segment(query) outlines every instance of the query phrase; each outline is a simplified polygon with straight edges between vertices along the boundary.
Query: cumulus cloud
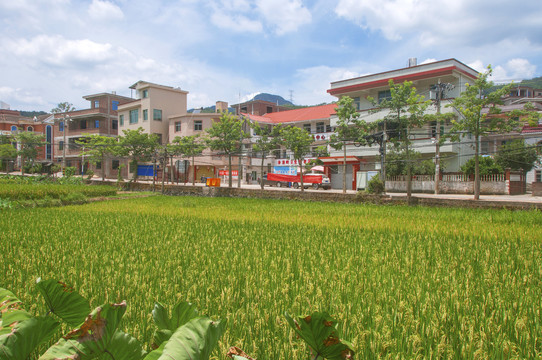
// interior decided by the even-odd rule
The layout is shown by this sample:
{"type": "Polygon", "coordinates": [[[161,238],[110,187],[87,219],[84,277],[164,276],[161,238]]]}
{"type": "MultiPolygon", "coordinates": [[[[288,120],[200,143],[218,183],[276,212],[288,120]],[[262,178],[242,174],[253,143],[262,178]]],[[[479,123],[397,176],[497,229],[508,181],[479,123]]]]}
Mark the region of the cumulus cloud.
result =
{"type": "Polygon", "coordinates": [[[256,0],[254,3],[246,0],[220,0],[220,1],[208,3],[213,12],[211,18],[212,23],[217,27],[240,33],[245,32],[258,33],[264,31],[264,26],[270,29],[279,36],[291,32],[295,31],[302,26],[311,22],[312,18],[310,11],[306,8],[300,0],[256,0]]]}
{"type": "Polygon", "coordinates": [[[419,44],[426,47],[454,44],[478,44],[492,43],[504,38],[519,38],[526,37],[539,44],[542,30],[535,18],[539,20],[542,15],[542,9],[538,0],[526,0],[519,6],[513,3],[501,4],[497,5],[491,0],[480,0],[476,1],[464,0],[445,1],[423,0],[381,0],[376,2],[372,0],[339,0],[335,10],[337,15],[355,23],[365,29],[375,32],[380,32],[386,39],[394,41],[409,39],[414,35],[419,44]],[[498,24],[512,21],[519,26],[512,32],[498,24]]]}
{"type": "Polygon", "coordinates": [[[29,40],[25,39],[13,40],[7,42],[7,49],[23,59],[27,59],[34,62],[41,62],[56,66],[69,66],[75,63],[101,63],[112,59],[115,54],[113,46],[109,44],[98,43],[87,39],[74,40],[70,40],[58,35],[54,36],[40,35],[29,40]]]}
{"type": "Polygon", "coordinates": [[[255,20],[251,20],[246,17],[242,15],[225,15],[221,13],[216,12],[211,16],[211,20],[213,24],[220,28],[229,30],[234,32],[243,33],[249,32],[250,33],[257,33],[262,32],[263,28],[261,22],[255,20]]]}
{"type": "Polygon", "coordinates": [[[93,0],[89,6],[88,11],[90,17],[95,20],[105,21],[110,20],[120,20],[124,18],[124,14],[122,10],[116,5],[112,3],[107,1],[97,0],[93,0]]]}

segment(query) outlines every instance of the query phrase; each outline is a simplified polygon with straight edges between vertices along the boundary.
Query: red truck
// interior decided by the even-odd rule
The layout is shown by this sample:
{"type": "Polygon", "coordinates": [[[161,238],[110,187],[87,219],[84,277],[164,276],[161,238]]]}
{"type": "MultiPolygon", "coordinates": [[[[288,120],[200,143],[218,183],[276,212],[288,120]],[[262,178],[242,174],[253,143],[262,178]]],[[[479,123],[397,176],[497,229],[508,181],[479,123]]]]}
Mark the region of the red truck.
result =
{"type": "MultiPolygon", "coordinates": [[[[292,185],[295,189],[299,188],[301,181],[299,174],[295,175],[287,175],[281,174],[269,173],[263,177],[264,185],[268,185],[272,186],[274,185],[278,187],[287,186],[288,183],[292,183],[292,185]]],[[[305,189],[311,186],[315,189],[323,188],[324,189],[330,189],[331,187],[330,179],[324,174],[317,173],[311,172],[303,175],[303,184],[305,189]]]]}

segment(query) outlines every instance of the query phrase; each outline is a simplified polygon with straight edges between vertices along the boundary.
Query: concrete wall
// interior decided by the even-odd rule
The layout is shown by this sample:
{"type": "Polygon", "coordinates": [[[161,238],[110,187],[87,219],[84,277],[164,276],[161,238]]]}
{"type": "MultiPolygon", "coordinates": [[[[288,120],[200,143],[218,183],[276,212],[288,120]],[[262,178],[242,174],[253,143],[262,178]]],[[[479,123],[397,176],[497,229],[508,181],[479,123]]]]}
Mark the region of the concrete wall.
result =
{"type": "Polygon", "coordinates": [[[542,182],[533,182],[532,185],[532,195],[535,196],[542,196],[542,182]]]}

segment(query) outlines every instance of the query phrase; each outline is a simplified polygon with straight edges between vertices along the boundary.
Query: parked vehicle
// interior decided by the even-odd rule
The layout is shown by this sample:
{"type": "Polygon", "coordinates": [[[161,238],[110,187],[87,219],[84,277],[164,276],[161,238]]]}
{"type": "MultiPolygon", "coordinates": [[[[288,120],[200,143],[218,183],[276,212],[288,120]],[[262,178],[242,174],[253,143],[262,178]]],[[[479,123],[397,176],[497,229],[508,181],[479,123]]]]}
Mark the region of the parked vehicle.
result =
{"type": "MultiPolygon", "coordinates": [[[[291,175],[277,174],[271,173],[263,176],[264,185],[275,186],[280,187],[287,186],[290,182],[295,189],[300,187],[301,180],[299,174],[295,175],[291,175]]],[[[311,187],[315,189],[323,188],[327,190],[331,188],[331,183],[329,177],[322,173],[311,172],[303,175],[303,184],[305,189],[311,187]]],[[[257,181],[261,184],[261,178],[257,181]]]]}

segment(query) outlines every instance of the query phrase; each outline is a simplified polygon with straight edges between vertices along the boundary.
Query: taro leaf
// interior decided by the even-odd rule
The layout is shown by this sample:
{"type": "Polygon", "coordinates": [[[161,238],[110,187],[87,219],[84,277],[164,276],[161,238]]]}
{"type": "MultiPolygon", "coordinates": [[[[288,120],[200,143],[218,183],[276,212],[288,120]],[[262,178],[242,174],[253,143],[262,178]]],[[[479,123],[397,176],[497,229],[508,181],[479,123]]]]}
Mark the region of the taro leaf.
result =
{"type": "MultiPolygon", "coordinates": [[[[24,310],[10,309],[3,314],[2,319],[0,322],[0,328],[7,328],[7,327],[15,322],[20,322],[31,318],[32,316],[31,314],[24,310]]],[[[1,334],[1,329],[0,332],[1,334]]]]}
{"type": "Polygon", "coordinates": [[[170,330],[161,329],[154,331],[151,347],[154,349],[158,348],[162,343],[166,342],[170,338],[173,333],[174,332],[170,330]]]}
{"type": "Polygon", "coordinates": [[[158,328],[158,330],[154,332],[152,347],[155,348],[159,347],[163,342],[168,340],[176,329],[185,324],[192,319],[198,316],[198,312],[195,306],[196,305],[180,300],[173,308],[171,319],[166,307],[160,303],[156,302],[152,313],[153,319],[158,328]]]}
{"type": "MultiPolygon", "coordinates": [[[[223,321],[213,321],[207,317],[199,317],[191,320],[189,322],[177,329],[168,341],[164,343],[162,355],[157,359],[161,360],[207,360],[213,350],[216,346],[225,326],[223,321]]],[[[155,359],[147,356],[146,360],[155,359]]]]}
{"type": "Polygon", "coordinates": [[[235,346],[231,346],[226,356],[227,356],[235,360],[254,360],[241,349],[235,346]]]}
{"type": "Polygon", "coordinates": [[[38,278],[37,286],[44,298],[46,303],[50,310],[52,312],[63,320],[69,325],[74,327],[80,325],[85,319],[90,312],[90,306],[88,301],[66,284],[52,279],[43,281],[38,278]]]}
{"type": "Polygon", "coordinates": [[[42,360],[60,360],[77,359],[79,360],[92,359],[106,351],[109,347],[120,321],[126,310],[126,301],[119,304],[107,304],[97,308],[90,314],[79,328],[71,331],[45,352],[39,359],[42,360]]]}
{"type": "Polygon", "coordinates": [[[0,288],[0,319],[2,319],[4,313],[5,313],[11,310],[17,309],[21,309],[22,302],[10,291],[6,289],[2,288],[0,288]]]}
{"type": "Polygon", "coordinates": [[[142,344],[136,339],[130,335],[125,333],[121,330],[117,330],[108,346],[108,351],[111,356],[116,360],[139,360],[144,358],[146,354],[142,347],[142,344]]]}
{"type": "Polygon", "coordinates": [[[153,318],[155,323],[159,329],[165,329],[169,330],[174,331],[181,326],[185,324],[190,320],[198,316],[198,312],[194,304],[182,300],[175,304],[173,309],[171,319],[169,316],[167,309],[161,304],[157,302],[152,312],[153,318]]]}
{"type": "Polygon", "coordinates": [[[162,355],[164,348],[167,343],[167,342],[168,341],[164,342],[156,349],[147,354],[147,356],[143,359],[146,360],[158,360],[162,355]]]}
{"type": "Polygon", "coordinates": [[[15,322],[3,330],[10,329],[8,333],[3,332],[0,336],[0,360],[22,360],[27,359],[37,346],[49,340],[54,334],[60,324],[54,318],[47,316],[40,316],[27,319],[20,322],[15,322]]]}
{"type": "Polygon", "coordinates": [[[337,323],[325,312],[316,312],[309,316],[304,317],[302,316],[292,319],[286,311],[285,316],[289,324],[295,331],[308,345],[317,355],[330,360],[335,360],[352,359],[354,353],[351,344],[345,341],[340,339],[339,334],[336,328],[337,323]]]}

